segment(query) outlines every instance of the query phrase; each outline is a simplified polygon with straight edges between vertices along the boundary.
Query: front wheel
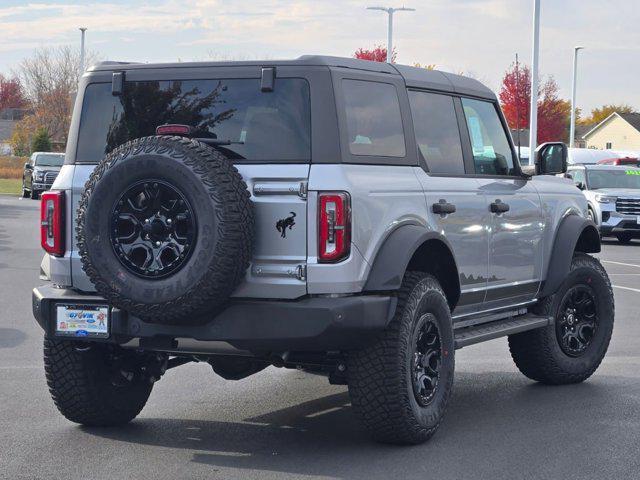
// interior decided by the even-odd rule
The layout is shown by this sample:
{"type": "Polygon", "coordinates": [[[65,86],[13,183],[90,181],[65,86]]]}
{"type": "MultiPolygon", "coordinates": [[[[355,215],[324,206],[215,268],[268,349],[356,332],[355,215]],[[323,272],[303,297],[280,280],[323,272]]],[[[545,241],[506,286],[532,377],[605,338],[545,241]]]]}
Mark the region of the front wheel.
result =
{"type": "Polygon", "coordinates": [[[24,198],[28,198],[30,195],[30,193],[28,189],[26,189],[25,184],[23,179],[22,186],[22,197],[24,198]]]}
{"type": "Polygon", "coordinates": [[[454,374],[454,344],[450,310],[445,296],[436,278],[421,272],[407,272],[398,295],[398,303],[395,316],[376,342],[369,347],[350,355],[347,372],[349,391],[353,407],[373,438],[384,443],[407,444],[416,444],[424,442],[434,434],[442,419],[451,394],[454,374]]]}
{"type": "Polygon", "coordinates": [[[106,345],[86,344],[58,339],[44,338],[44,358],[46,378],[51,395],[58,410],[70,421],[89,426],[113,426],[127,423],[138,415],[146,403],[152,389],[152,383],[147,375],[143,375],[146,357],[131,351],[127,351],[106,345]]]}
{"type": "Polygon", "coordinates": [[[598,260],[584,253],[577,253],[573,258],[569,274],[562,285],[556,293],[540,301],[534,310],[536,314],[553,317],[553,323],[546,327],[509,336],[509,346],[513,360],[520,371],[526,376],[536,381],[547,384],[566,384],[583,382],[595,372],[605,355],[612,335],[614,319],[614,301],[612,288],[606,272],[598,260]]]}
{"type": "Polygon", "coordinates": [[[629,233],[625,232],[623,233],[619,233],[615,236],[621,244],[628,244],[632,241],[633,235],[629,233]]]}
{"type": "Polygon", "coordinates": [[[31,199],[35,200],[39,199],[39,192],[33,189],[32,189],[30,193],[31,199]]]}

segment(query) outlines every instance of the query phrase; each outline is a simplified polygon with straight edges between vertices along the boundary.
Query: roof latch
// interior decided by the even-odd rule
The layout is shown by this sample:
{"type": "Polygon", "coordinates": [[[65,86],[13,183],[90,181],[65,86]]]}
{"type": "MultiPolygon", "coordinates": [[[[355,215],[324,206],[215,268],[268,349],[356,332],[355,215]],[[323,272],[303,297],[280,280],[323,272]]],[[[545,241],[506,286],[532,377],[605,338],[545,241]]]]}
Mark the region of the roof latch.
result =
{"type": "Polygon", "coordinates": [[[263,67],[261,73],[261,92],[271,92],[274,90],[275,76],[275,67],[263,67]]]}

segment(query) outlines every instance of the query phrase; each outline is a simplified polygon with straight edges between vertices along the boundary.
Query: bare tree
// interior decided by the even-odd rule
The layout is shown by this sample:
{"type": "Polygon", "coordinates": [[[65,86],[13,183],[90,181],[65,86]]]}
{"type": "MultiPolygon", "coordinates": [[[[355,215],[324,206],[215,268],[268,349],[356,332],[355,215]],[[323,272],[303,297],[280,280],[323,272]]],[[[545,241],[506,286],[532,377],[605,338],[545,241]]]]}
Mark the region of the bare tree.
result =
{"type": "MultiPolygon", "coordinates": [[[[36,50],[32,56],[23,60],[18,69],[17,76],[20,80],[36,121],[30,123],[45,129],[56,143],[66,143],[72,110],[80,74],[80,52],[69,45],[55,48],[41,48],[36,50]]],[[[98,57],[93,53],[89,53],[87,65],[98,57]]]]}

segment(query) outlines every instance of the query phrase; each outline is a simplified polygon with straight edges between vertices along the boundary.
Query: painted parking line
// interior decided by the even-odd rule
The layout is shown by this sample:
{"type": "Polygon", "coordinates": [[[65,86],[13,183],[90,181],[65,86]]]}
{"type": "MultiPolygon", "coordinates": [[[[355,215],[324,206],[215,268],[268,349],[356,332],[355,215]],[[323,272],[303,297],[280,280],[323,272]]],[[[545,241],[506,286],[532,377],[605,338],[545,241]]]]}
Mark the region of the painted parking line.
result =
{"type": "Polygon", "coordinates": [[[608,263],[613,264],[627,266],[638,268],[640,268],[640,265],[627,263],[613,261],[605,260],[601,260],[603,259],[599,260],[604,263],[608,263]]]}
{"type": "Polygon", "coordinates": [[[612,285],[612,287],[621,289],[626,290],[632,291],[640,293],[640,289],[633,288],[622,286],[616,285],[612,285]]]}

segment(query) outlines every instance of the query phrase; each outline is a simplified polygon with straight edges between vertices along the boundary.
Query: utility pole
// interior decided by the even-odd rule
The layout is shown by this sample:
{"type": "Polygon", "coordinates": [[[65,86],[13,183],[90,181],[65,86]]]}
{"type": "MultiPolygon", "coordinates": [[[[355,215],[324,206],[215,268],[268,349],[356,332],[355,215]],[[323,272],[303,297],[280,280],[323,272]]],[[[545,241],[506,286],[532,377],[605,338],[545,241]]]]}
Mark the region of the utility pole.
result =
{"type": "Polygon", "coordinates": [[[386,63],[392,63],[393,45],[393,14],[398,11],[415,11],[415,9],[411,8],[402,7],[398,8],[388,7],[383,7],[377,6],[375,7],[367,7],[367,9],[372,10],[377,10],[386,12],[388,15],[388,22],[387,55],[386,63]]]}
{"type": "Polygon", "coordinates": [[[539,67],[538,68],[539,46],[540,9],[540,0],[533,0],[533,33],[532,52],[531,75],[530,116],[530,130],[529,145],[531,158],[534,158],[534,153],[537,146],[537,115],[539,67]]]}
{"type": "MultiPolygon", "coordinates": [[[[520,111],[519,110],[519,100],[520,102],[519,93],[519,60],[517,52],[515,58],[515,64],[516,86],[515,85],[516,93],[516,127],[518,143],[518,160],[521,161],[521,136],[519,118],[520,111]]],[[[530,155],[530,161],[531,159],[531,153],[530,155]]]]}
{"type": "Polygon", "coordinates": [[[578,51],[585,48],[581,46],[574,47],[573,64],[572,88],[571,107],[570,133],[569,146],[570,148],[574,148],[575,138],[576,107],[576,97],[577,75],[577,65],[578,55],[578,51]]]}
{"type": "Polygon", "coordinates": [[[81,32],[80,58],[80,75],[84,74],[85,68],[85,33],[87,29],[86,27],[80,27],[79,29],[81,32]]]}

